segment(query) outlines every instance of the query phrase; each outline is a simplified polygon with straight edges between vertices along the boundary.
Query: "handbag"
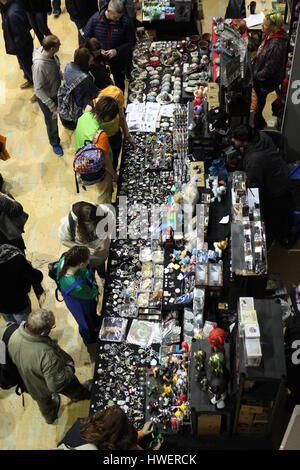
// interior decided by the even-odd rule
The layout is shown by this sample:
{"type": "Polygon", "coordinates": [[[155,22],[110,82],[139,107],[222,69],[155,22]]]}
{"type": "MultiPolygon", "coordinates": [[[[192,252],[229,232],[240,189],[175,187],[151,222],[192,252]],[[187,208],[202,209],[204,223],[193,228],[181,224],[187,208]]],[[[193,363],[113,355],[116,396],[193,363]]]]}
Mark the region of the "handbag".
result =
{"type": "Polygon", "coordinates": [[[0,214],[0,230],[5,236],[9,240],[13,240],[22,237],[22,233],[24,232],[24,226],[30,216],[24,212],[19,216],[13,218],[9,217],[6,213],[2,212],[0,214]]]}

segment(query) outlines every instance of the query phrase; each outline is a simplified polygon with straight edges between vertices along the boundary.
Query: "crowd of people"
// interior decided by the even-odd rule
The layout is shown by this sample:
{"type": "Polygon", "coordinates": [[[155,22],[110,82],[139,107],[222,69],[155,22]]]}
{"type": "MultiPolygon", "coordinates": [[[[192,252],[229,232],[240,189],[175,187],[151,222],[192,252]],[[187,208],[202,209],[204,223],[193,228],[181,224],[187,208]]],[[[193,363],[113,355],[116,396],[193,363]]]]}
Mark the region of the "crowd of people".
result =
{"type": "MultiPolygon", "coordinates": [[[[73,58],[62,72],[59,57],[61,41],[48,27],[47,16],[52,13],[57,18],[61,12],[61,0],[0,0],[3,34],[6,53],[16,56],[26,81],[21,85],[21,89],[33,87],[34,91],[31,101],[37,102],[44,117],[49,143],[57,156],[64,155],[59,136],[58,116],[66,129],[74,130],[75,151],[94,140],[103,157],[104,165],[104,177],[97,181],[98,200],[94,202],[79,201],[72,204],[70,211],[61,221],[58,233],[59,240],[67,248],[56,264],[55,278],[59,292],[67,309],[77,322],[80,335],[89,352],[89,346],[96,343],[101,320],[97,313],[98,297],[102,291],[105,275],[105,266],[110,244],[110,233],[100,240],[96,230],[98,223],[109,215],[114,217],[107,204],[112,200],[113,181],[118,179],[117,169],[123,138],[127,139],[134,149],[135,144],[127,125],[124,110],[125,73],[129,70],[135,38],[134,14],[127,15],[126,3],[119,0],[102,1],[99,10],[97,0],[88,2],[81,0],[65,2],[66,8],[78,31],[78,45],[73,58]],[[72,91],[78,113],[72,115],[72,108],[68,109],[70,120],[60,113],[59,95],[63,85],[72,91]],[[34,49],[32,31],[40,43],[40,48],[34,49]],[[103,215],[97,215],[100,207],[103,215]]],[[[0,324],[0,340],[10,330],[8,352],[20,375],[24,390],[35,400],[47,424],[56,423],[60,406],[60,393],[74,401],[90,399],[92,380],[81,384],[76,376],[73,358],[50,338],[50,332],[56,326],[54,313],[43,308],[45,296],[42,271],[34,267],[26,256],[26,248],[23,235],[28,216],[19,202],[5,190],[1,180],[0,205],[0,271],[2,282],[0,288],[0,313],[5,322],[0,324]],[[33,310],[29,294],[32,288],[41,308],[33,310]],[[12,324],[19,326],[11,331],[12,324]]],[[[87,442],[100,449],[137,448],[139,439],[150,431],[149,424],[139,433],[129,424],[125,414],[118,406],[104,411],[91,419],[86,420],[84,427],[87,442]]]]}

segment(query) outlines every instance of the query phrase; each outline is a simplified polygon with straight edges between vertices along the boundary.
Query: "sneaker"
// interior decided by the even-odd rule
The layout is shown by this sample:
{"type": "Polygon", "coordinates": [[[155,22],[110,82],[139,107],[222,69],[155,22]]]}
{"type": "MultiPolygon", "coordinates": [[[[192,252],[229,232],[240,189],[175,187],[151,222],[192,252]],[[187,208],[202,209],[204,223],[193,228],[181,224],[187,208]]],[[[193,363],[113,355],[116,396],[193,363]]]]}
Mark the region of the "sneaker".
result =
{"type": "Polygon", "coordinates": [[[35,94],[30,98],[30,102],[33,103],[37,102],[37,98],[35,94]]]}
{"type": "Polygon", "coordinates": [[[57,10],[53,10],[53,15],[55,18],[59,17],[61,13],[61,9],[57,10]]]}
{"type": "Polygon", "coordinates": [[[60,405],[61,400],[59,394],[53,393],[51,396],[51,398],[55,406],[55,408],[53,414],[53,418],[45,418],[48,425],[49,424],[53,424],[56,420],[58,417],[58,413],[60,405]]]}
{"type": "Polygon", "coordinates": [[[33,83],[28,80],[27,81],[20,85],[21,90],[22,89],[26,89],[32,87],[33,87],[33,83]]]}
{"type": "Polygon", "coordinates": [[[62,147],[59,145],[54,145],[53,148],[54,153],[59,156],[63,156],[64,155],[62,147]]]}

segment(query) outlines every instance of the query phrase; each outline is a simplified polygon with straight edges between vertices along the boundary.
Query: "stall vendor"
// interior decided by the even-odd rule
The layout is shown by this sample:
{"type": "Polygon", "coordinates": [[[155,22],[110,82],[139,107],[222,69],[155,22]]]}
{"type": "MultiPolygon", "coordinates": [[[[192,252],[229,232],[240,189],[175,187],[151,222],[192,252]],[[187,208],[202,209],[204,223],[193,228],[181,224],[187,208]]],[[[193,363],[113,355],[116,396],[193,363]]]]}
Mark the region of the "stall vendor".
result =
{"type": "Polygon", "coordinates": [[[232,142],[235,147],[240,150],[243,156],[243,168],[247,175],[247,184],[248,188],[255,187],[259,189],[259,193],[262,211],[266,226],[267,238],[267,247],[270,247],[274,239],[284,243],[288,232],[292,202],[289,175],[287,166],[280,153],[273,143],[272,139],[264,132],[257,130],[245,125],[240,125],[232,132],[232,142]]]}

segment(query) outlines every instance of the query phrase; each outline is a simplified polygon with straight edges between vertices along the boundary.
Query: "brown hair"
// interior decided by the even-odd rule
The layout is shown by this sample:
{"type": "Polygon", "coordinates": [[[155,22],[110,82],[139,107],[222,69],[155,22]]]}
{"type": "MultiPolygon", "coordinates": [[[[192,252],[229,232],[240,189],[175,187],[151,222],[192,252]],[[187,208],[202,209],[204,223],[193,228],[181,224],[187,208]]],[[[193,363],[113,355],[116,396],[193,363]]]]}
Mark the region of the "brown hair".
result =
{"type": "Polygon", "coordinates": [[[80,246],[76,245],[67,251],[64,255],[64,261],[63,266],[60,271],[58,276],[58,280],[60,280],[66,273],[69,267],[75,267],[79,265],[79,264],[87,261],[90,255],[90,252],[88,248],[84,246],[80,246]]]}
{"type": "Polygon", "coordinates": [[[106,213],[104,216],[97,216],[97,206],[93,204],[86,202],[79,202],[74,205],[73,211],[77,218],[78,225],[77,228],[80,242],[87,243],[96,239],[96,227],[99,221],[106,217],[106,213]]]}
{"type": "Polygon", "coordinates": [[[115,405],[102,410],[100,410],[91,416],[83,420],[81,428],[81,435],[87,442],[95,444],[100,450],[129,450],[137,444],[137,432],[134,427],[130,424],[124,411],[119,406],[115,405]]]}
{"type": "Polygon", "coordinates": [[[99,123],[104,122],[108,122],[112,120],[119,114],[119,110],[118,103],[112,98],[108,96],[104,96],[99,99],[96,104],[92,111],[93,114],[99,123]]]}
{"type": "Polygon", "coordinates": [[[42,41],[43,50],[48,51],[52,48],[57,47],[57,46],[60,42],[59,38],[57,36],[53,35],[49,35],[45,37],[44,37],[42,41]]]}
{"type": "Polygon", "coordinates": [[[101,50],[102,49],[102,45],[98,39],[94,37],[92,38],[90,38],[85,42],[84,47],[86,48],[92,53],[97,50],[101,50]]]}
{"type": "Polygon", "coordinates": [[[89,68],[89,62],[91,54],[90,53],[88,49],[84,47],[77,49],[74,54],[74,62],[82,71],[87,72],[88,72],[89,68]]]}

